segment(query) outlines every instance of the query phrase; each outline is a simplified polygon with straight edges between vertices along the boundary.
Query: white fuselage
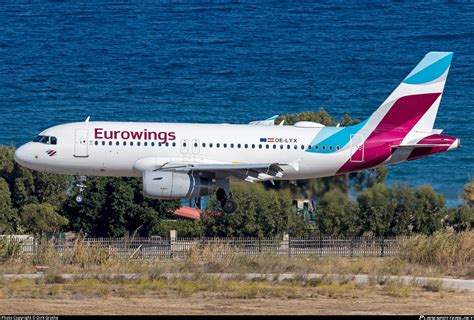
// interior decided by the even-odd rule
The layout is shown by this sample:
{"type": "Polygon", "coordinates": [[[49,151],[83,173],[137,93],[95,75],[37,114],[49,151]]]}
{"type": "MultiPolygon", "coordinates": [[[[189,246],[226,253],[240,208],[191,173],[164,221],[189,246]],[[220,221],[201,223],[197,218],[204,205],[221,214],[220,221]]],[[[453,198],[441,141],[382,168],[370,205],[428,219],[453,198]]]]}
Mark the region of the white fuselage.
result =
{"type": "Polygon", "coordinates": [[[285,164],[283,179],[306,179],[334,175],[337,171],[350,157],[352,151],[360,147],[349,142],[344,146],[328,145],[323,147],[331,153],[315,153],[306,151],[321,130],[339,130],[333,127],[307,127],[252,125],[161,123],[115,122],[78,122],[53,127],[44,131],[39,135],[57,138],[55,145],[38,142],[30,142],[21,147],[16,154],[17,161],[31,168],[61,174],[96,176],[140,176],[143,171],[152,170],[166,162],[213,163],[219,164],[250,163],[274,163],[285,164]],[[56,153],[51,155],[51,149],[56,153]]]}

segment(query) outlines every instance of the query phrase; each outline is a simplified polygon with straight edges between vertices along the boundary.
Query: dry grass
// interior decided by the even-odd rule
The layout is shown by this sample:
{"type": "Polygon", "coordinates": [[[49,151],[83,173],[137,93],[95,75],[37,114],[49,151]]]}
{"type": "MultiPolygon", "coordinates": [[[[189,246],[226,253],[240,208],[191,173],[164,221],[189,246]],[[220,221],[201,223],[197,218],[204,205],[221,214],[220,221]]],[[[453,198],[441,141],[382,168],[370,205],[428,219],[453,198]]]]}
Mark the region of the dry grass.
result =
{"type": "MultiPolygon", "coordinates": [[[[345,278],[328,277],[317,280],[298,280],[282,282],[277,282],[264,280],[256,281],[247,281],[231,279],[221,279],[210,277],[203,277],[192,279],[152,279],[148,278],[136,279],[119,279],[113,280],[93,278],[75,278],[70,280],[52,281],[45,278],[38,280],[26,279],[5,281],[0,290],[0,295],[3,299],[20,298],[40,298],[44,299],[53,298],[94,298],[156,296],[166,296],[171,295],[185,297],[192,297],[199,293],[210,294],[217,294],[228,299],[241,299],[274,298],[287,299],[325,297],[337,299],[356,298],[375,292],[379,292],[394,298],[409,298],[416,292],[440,292],[444,291],[439,283],[428,283],[422,287],[417,287],[396,281],[391,281],[381,284],[370,283],[364,284],[354,282],[345,278]]],[[[474,293],[469,293],[472,297],[474,293]]]]}
{"type": "Polygon", "coordinates": [[[474,231],[459,233],[437,233],[432,236],[426,236],[422,235],[416,236],[410,239],[403,240],[400,245],[400,259],[408,263],[430,267],[435,267],[445,274],[454,275],[461,274],[468,275],[473,274],[474,254],[474,231]]]}
{"type": "Polygon", "coordinates": [[[172,272],[187,272],[196,274],[219,273],[250,273],[271,274],[296,273],[303,278],[309,273],[332,274],[402,275],[417,276],[448,276],[468,277],[474,275],[474,231],[458,234],[438,233],[431,237],[421,236],[401,241],[400,257],[387,257],[383,258],[369,257],[350,258],[346,257],[292,257],[269,254],[256,256],[244,256],[223,245],[213,244],[201,248],[196,246],[187,252],[183,259],[175,260],[135,260],[121,259],[104,247],[89,245],[78,239],[71,248],[67,249],[63,254],[59,254],[52,243],[42,246],[38,252],[28,256],[18,255],[14,245],[3,244],[4,252],[0,252],[0,256],[8,257],[0,263],[0,273],[33,273],[37,265],[49,266],[49,272],[53,274],[66,273],[137,273],[159,278],[161,274],[172,272]]]}

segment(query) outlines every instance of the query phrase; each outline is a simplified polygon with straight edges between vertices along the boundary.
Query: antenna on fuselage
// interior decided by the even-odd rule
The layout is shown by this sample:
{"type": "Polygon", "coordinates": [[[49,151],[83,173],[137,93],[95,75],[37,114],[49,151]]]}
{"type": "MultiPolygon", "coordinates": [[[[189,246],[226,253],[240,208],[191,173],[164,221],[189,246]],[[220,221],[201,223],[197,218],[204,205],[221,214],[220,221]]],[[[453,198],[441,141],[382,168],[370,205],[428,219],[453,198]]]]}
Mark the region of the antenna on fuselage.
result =
{"type": "Polygon", "coordinates": [[[90,116],[88,116],[85,121],[85,122],[89,122],[90,118],[90,116]]]}

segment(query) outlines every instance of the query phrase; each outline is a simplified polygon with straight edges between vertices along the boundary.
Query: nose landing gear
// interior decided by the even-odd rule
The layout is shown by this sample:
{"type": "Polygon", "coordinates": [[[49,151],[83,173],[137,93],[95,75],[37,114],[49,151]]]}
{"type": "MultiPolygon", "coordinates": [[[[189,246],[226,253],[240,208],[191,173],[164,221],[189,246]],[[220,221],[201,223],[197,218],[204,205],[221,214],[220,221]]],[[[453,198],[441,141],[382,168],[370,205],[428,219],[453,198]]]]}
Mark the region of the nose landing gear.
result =
{"type": "Polygon", "coordinates": [[[76,197],[76,202],[81,203],[83,200],[83,193],[86,187],[87,187],[86,185],[87,177],[85,176],[79,176],[77,180],[76,181],[76,187],[80,188],[79,189],[79,192],[77,196],[76,197]]]}

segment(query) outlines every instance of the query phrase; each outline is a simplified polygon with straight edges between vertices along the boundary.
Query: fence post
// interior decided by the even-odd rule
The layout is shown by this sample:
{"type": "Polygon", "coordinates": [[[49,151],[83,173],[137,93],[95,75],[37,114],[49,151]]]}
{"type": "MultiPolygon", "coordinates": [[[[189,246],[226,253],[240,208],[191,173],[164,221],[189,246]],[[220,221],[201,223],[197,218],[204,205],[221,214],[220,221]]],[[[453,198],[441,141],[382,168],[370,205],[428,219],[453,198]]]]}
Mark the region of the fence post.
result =
{"type": "Polygon", "coordinates": [[[382,238],[381,245],[381,257],[384,257],[384,238],[382,238]]]}
{"type": "Polygon", "coordinates": [[[286,248],[284,247],[287,247],[288,251],[288,256],[291,256],[291,250],[290,243],[289,234],[285,234],[287,233],[283,234],[283,245],[285,250],[286,248]]]}
{"type": "Polygon", "coordinates": [[[174,253],[176,249],[175,247],[176,243],[177,234],[176,230],[170,230],[170,255],[172,259],[174,257],[174,253]]]}
{"type": "Polygon", "coordinates": [[[350,247],[350,257],[353,258],[354,254],[354,237],[351,238],[350,247]]]}

